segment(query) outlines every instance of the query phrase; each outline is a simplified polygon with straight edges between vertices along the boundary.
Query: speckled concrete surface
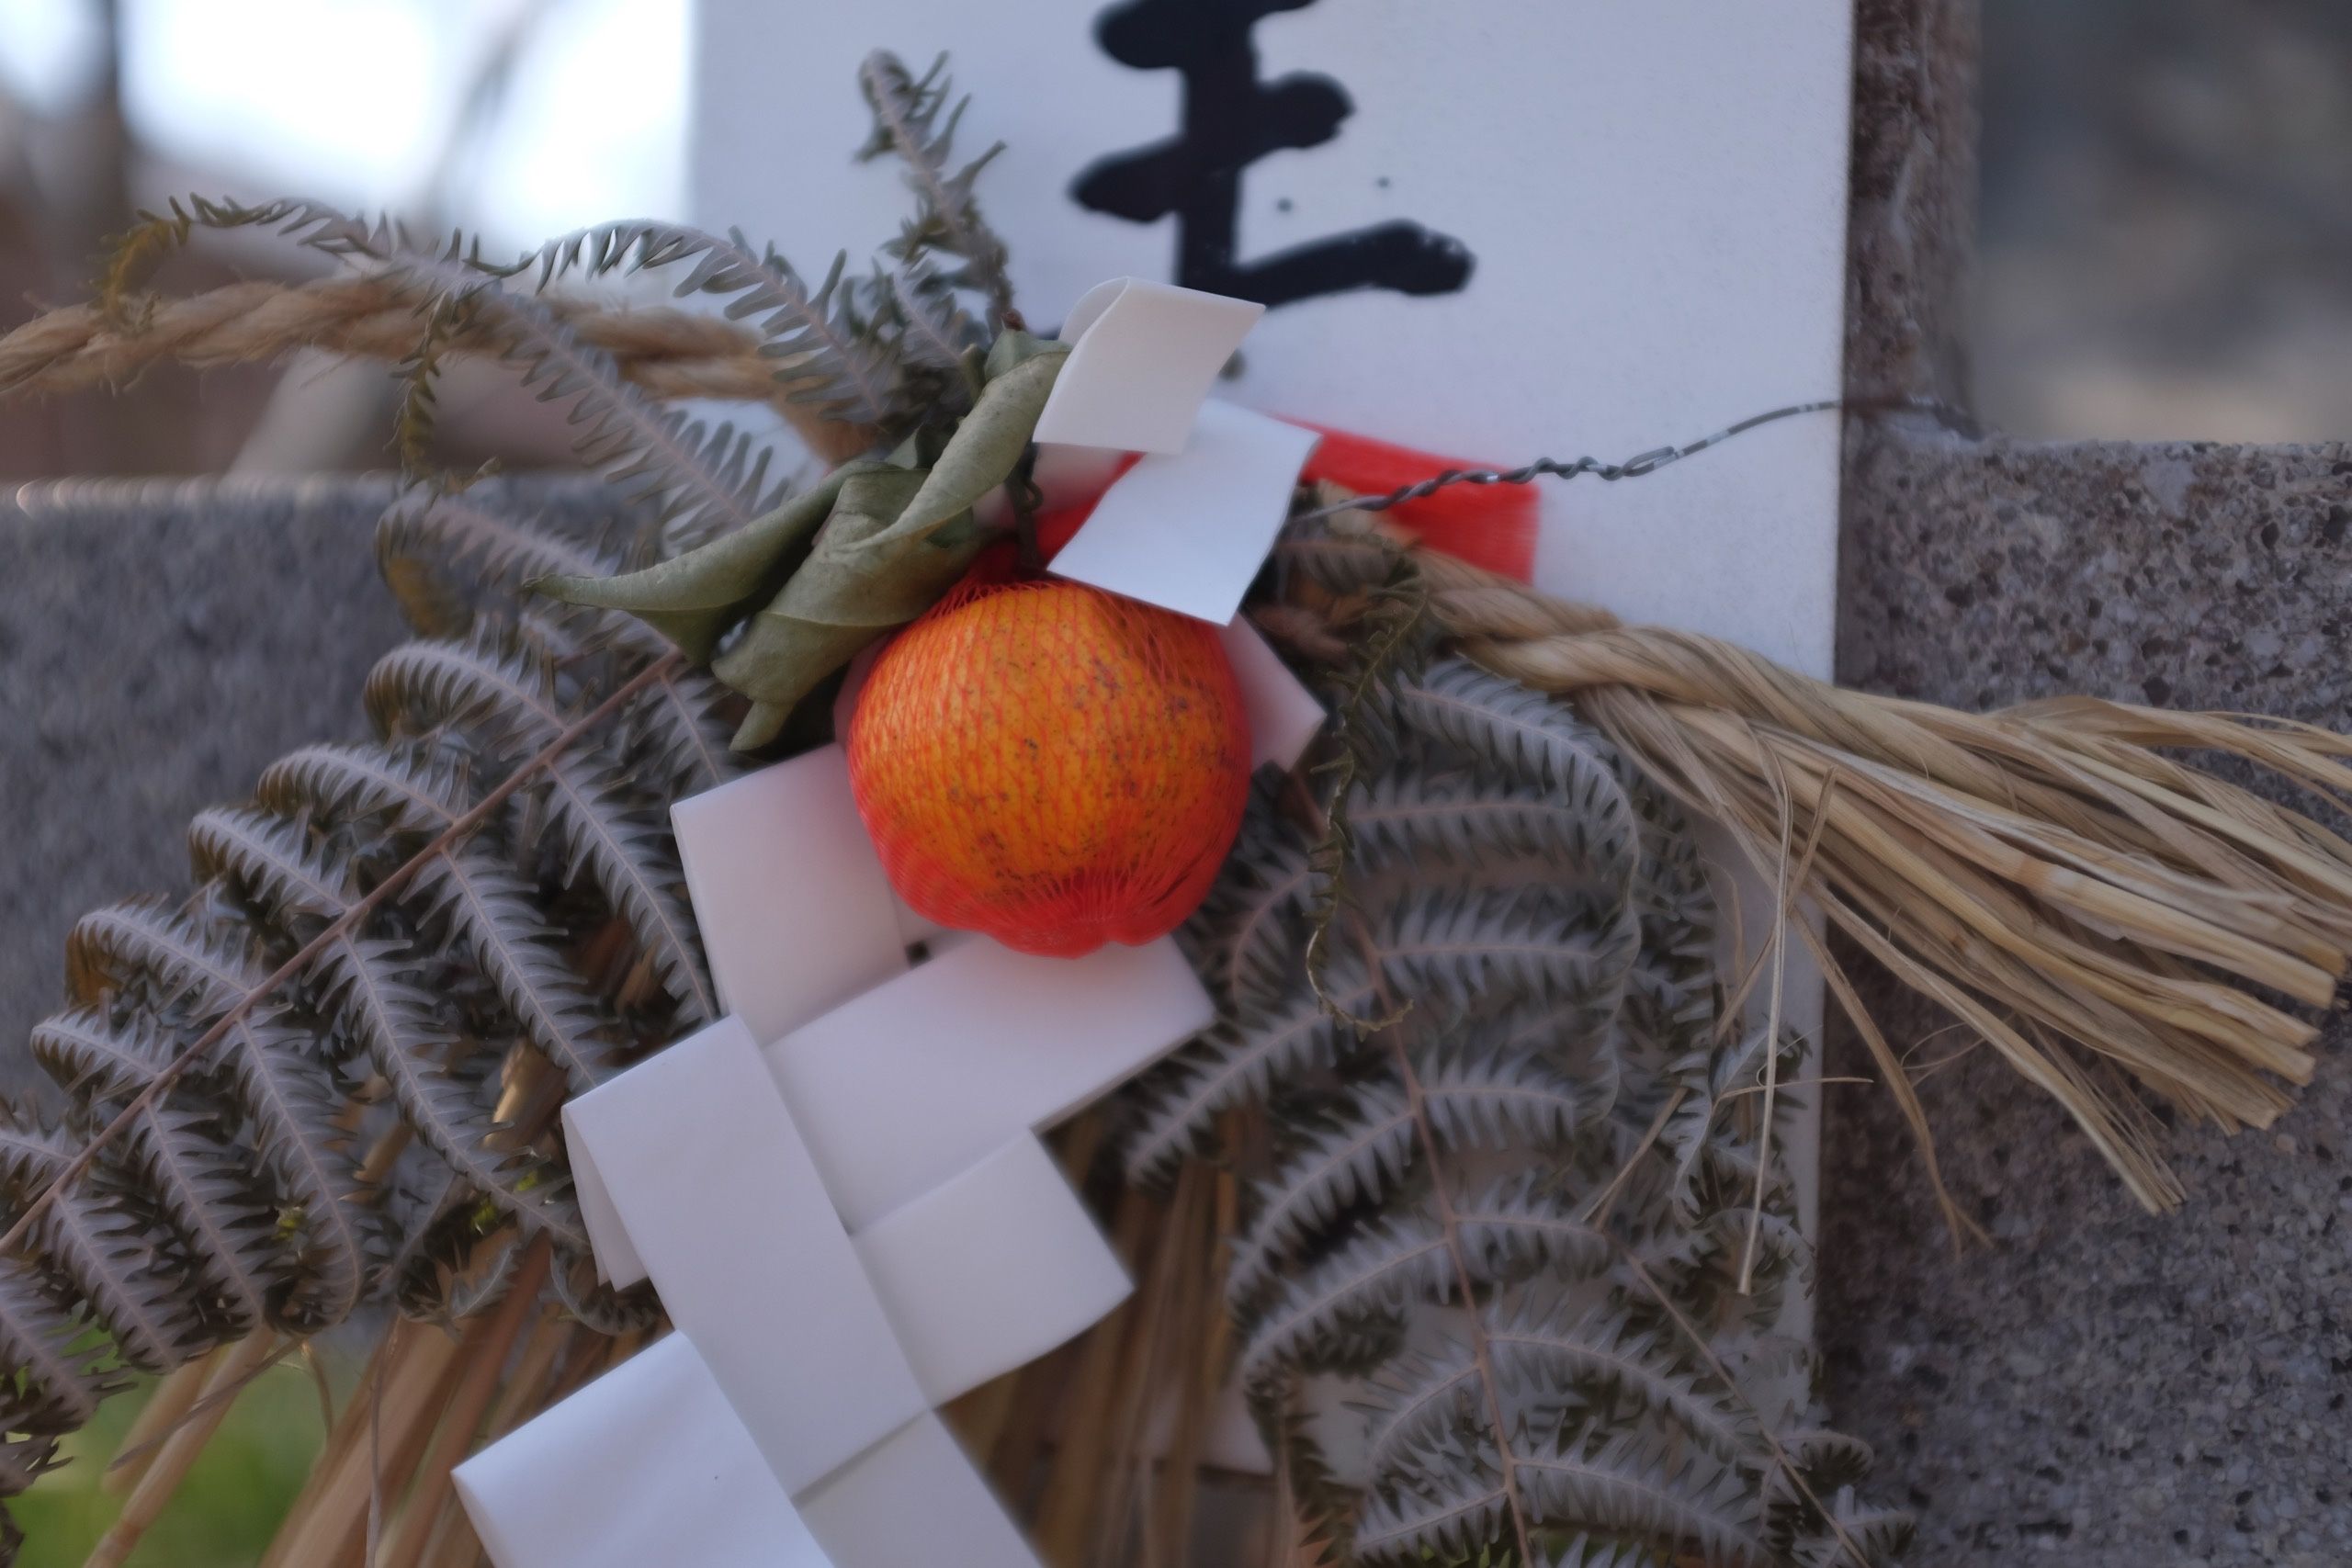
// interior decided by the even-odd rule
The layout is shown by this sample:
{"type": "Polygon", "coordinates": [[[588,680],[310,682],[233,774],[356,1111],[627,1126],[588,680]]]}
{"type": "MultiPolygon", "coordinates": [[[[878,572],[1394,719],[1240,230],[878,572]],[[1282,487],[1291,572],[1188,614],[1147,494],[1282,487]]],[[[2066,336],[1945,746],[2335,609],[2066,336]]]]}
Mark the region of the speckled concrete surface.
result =
{"type": "MultiPolygon", "coordinates": [[[[371,662],[407,634],[375,570],[372,527],[393,491],[385,479],[69,481],[0,493],[0,794],[12,829],[0,840],[0,1091],[26,1082],[25,1034],[62,996],[62,938],[82,910],[127,895],[185,888],[188,879],[184,825],[202,807],[247,795],[264,765],[300,744],[366,733],[361,688],[371,662]]],[[[547,493],[604,507],[595,488],[576,483],[547,493]]]]}
{"type": "MultiPolygon", "coordinates": [[[[1958,1256],[1939,1228],[1918,1163],[1887,1096],[1843,1089],[1827,1102],[1819,1314],[1833,1419],[1880,1450],[1874,1490],[1920,1516],[1914,1565],[1990,1563],[2041,1557],[2083,1568],[2352,1563],[2352,1042],[2340,1023],[2329,1031],[2318,1082],[2272,1131],[2228,1140],[2195,1130],[2177,1137],[2189,1204],[2167,1219],[2141,1214],[2064,1119],[1985,1053],[1935,1077],[1925,1090],[1949,1184],[1996,1242],[1958,1256]]],[[[2352,448],[1974,445],[1928,431],[1879,429],[1850,451],[1840,674],[1870,688],[1979,706],[2073,690],[2173,705],[2260,709],[2352,730],[2352,667],[2343,655],[2352,615],[2352,448]]],[[[1918,1040],[1938,1023],[1880,988],[1894,1039],[1918,1040]]],[[[1863,1070],[1850,1044],[1838,1070],[1863,1070]]]]}
{"type": "Polygon", "coordinates": [[[62,938],[82,910],[116,897],[186,886],[185,824],[198,808],[249,793],[259,768],[294,745],[364,731],[359,686],[371,660],[401,636],[399,620],[375,573],[370,532],[390,492],[389,486],[71,481],[0,497],[0,767],[11,830],[0,843],[0,1083],[22,1083],[25,1032],[62,998],[62,938]]]}

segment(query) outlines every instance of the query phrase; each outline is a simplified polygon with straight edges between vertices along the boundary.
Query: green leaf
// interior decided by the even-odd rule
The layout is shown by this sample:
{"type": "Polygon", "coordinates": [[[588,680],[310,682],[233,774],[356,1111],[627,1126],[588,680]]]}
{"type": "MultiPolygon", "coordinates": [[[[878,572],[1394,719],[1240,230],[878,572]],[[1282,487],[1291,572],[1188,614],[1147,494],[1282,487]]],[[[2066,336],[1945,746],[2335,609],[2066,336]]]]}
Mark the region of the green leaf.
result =
{"type": "Polygon", "coordinates": [[[887,632],[917,617],[955,584],[989,537],[972,523],[971,507],[1010,476],[1025,449],[1068,352],[1066,345],[1008,332],[990,352],[982,393],[930,468],[880,467],[848,475],[808,558],[748,625],[742,639],[712,665],[719,679],[754,702],[734,740],[737,750],[753,750],[772,740],[793,708],[827,676],[887,632]]]}
{"type": "Polygon", "coordinates": [[[531,590],[569,604],[628,611],[662,633],[695,663],[707,662],[724,631],[779,589],[830,513],[845,482],[872,465],[854,465],[829,475],[821,483],[743,527],[689,552],[639,571],[610,578],[560,575],[538,578],[527,585],[531,590]]]}

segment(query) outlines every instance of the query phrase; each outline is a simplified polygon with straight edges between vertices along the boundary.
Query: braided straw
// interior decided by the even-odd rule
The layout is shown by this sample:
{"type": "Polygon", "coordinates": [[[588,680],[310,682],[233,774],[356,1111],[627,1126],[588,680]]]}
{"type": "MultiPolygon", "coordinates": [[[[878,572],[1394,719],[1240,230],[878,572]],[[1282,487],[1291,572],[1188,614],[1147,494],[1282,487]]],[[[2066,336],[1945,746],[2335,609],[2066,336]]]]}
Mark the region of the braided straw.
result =
{"type": "MultiPolygon", "coordinates": [[[[2157,1125],[2118,1073],[2225,1130],[2268,1124],[2312,1073],[2313,1010],[2330,1006],[2352,953],[2352,844],[2307,817],[2160,754],[2160,750],[2222,751],[2259,766],[2339,806],[2352,794],[2352,740],[2306,725],[2072,698],[1978,715],[1837,688],[1717,639],[1670,628],[1624,626],[1602,610],[1556,601],[1461,561],[1416,551],[1435,617],[1471,659],[1531,688],[1564,694],[1689,809],[1723,826],[1769,885],[1781,879],[1858,948],[1982,1035],[2017,1070],[2059,1100],[2145,1206],[2172,1208],[2183,1191],[2156,1149],[2157,1125]]],[[[1894,1091],[1934,1172],[1932,1142],[1910,1077],[1813,925],[1781,911],[1785,929],[1811,945],[1837,998],[1894,1091]]],[[[1335,519],[1329,547],[1394,550],[1398,536],[1359,513],[1335,519]]],[[[1967,1227],[1937,1179],[1948,1217],[1967,1227]]]]}
{"type": "MultiPolygon", "coordinates": [[[[239,282],[184,299],[141,297],[113,314],[92,303],[52,310],[0,338],[0,394],[62,391],[123,385],[153,364],[171,360],[198,367],[268,361],[304,348],[397,361],[415,352],[421,333],[416,300],[389,279],[334,276],[306,283],[239,282]]],[[[757,335],[723,319],[667,309],[616,309],[588,299],[550,294],[545,302],[582,341],[613,355],[624,376],[657,397],[782,402],[790,384],[778,382],[778,361],[760,355],[757,335]]],[[[495,332],[476,327],[451,345],[457,352],[493,355],[507,346],[495,332]]]]}

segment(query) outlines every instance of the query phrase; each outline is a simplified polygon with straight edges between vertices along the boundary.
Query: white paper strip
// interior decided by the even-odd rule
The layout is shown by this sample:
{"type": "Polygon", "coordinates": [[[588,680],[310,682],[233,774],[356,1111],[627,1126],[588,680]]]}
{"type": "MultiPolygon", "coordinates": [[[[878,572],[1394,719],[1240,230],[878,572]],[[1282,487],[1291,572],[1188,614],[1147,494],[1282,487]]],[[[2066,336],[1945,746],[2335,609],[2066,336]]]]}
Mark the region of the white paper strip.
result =
{"type": "Polygon", "coordinates": [[[643,1259],[639,1256],[609,1193],[599,1168],[582,1147],[571,1149],[573,1182],[599,1280],[624,1290],[647,1278],[643,1259]]]}
{"type": "Polygon", "coordinates": [[[1248,619],[1238,615],[1224,627],[1220,637],[1242,694],[1250,731],[1253,768],[1270,763],[1286,772],[1293,767],[1320,730],[1327,716],[1321,704],[1290,670],[1248,619]]]}
{"type": "MultiPolygon", "coordinates": [[[[938,1417],[928,1414],[797,1499],[803,1517],[837,1568],[922,1568],[933,1563],[962,1568],[1036,1568],[1037,1560],[1005,1510],[938,1417]]],[[[693,1562],[691,1558],[654,1557],[647,1562],[693,1562]]]]}
{"type": "Polygon", "coordinates": [[[853,1239],[927,1399],[938,1406],[1042,1355],[1089,1327],[1126,1297],[1131,1282],[1086,1208],[1038,1139],[1025,1134],[944,1185],[908,1202],[857,1234],[853,1239]]]}
{"type": "Polygon", "coordinates": [[[674,804],[673,821],[694,908],[720,999],[764,1043],[906,968],[905,944],[893,896],[855,807],[842,747],[826,746],[674,804]]]}
{"type": "Polygon", "coordinates": [[[495,1568],[642,1568],[650,1563],[693,1563],[698,1568],[832,1568],[686,1335],[673,1333],[458,1466],[452,1473],[458,1494],[495,1568]]]}
{"type": "Polygon", "coordinates": [[[1114,280],[1090,290],[1073,309],[1061,334],[1074,345],[1036,424],[1037,442],[1151,453],[1184,451],[1193,437],[1196,414],[1213,382],[1265,309],[1260,304],[1132,277],[1114,280]]]}
{"type": "Polygon", "coordinates": [[[775,1043],[765,1055],[842,1217],[854,1233],[967,1168],[1020,1134],[1043,1129],[1124,1080],[1213,1021],[1214,1006],[1172,942],[1163,939],[1142,947],[1107,946],[1077,960],[1027,955],[986,940],[967,941],[775,1043]]]}
{"type": "Polygon", "coordinates": [[[731,1017],[675,1044],[567,1105],[562,1115],[573,1163],[591,1162],[673,1324],[693,1340],[788,1494],[797,1492],[928,1407],[880,1304],[748,1030],[731,1017]]]}
{"type": "Polygon", "coordinates": [[[1054,574],[1222,625],[1231,621],[1285,519],[1300,469],[1320,438],[1317,433],[1214,399],[1202,406],[1192,441],[1177,455],[1146,457],[1108,489],[1088,521],[1052,562],[1054,574]]]}

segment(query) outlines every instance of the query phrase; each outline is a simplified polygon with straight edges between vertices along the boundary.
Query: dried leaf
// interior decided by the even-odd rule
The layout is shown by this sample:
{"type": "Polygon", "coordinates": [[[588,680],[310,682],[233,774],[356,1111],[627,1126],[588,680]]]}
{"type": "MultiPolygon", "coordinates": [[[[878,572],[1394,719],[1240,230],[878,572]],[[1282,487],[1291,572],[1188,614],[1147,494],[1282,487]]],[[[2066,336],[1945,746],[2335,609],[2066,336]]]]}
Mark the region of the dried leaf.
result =
{"type": "Polygon", "coordinates": [[[697,664],[709,661],[724,631],[780,589],[832,508],[846,479],[879,466],[858,463],[835,471],[818,485],[749,525],[687,553],[633,573],[609,578],[567,575],[541,577],[526,586],[564,603],[628,611],[662,633],[697,664]]]}
{"type": "Polygon", "coordinates": [[[987,538],[971,522],[971,507],[1010,476],[1023,453],[1068,351],[1065,345],[1011,332],[992,350],[981,395],[930,469],[883,468],[849,477],[808,559],[748,626],[741,642],[713,663],[714,673],[755,704],[733,741],[739,750],[752,750],[772,740],[794,708],[819,682],[882,635],[921,615],[957,580],[987,538]]]}

